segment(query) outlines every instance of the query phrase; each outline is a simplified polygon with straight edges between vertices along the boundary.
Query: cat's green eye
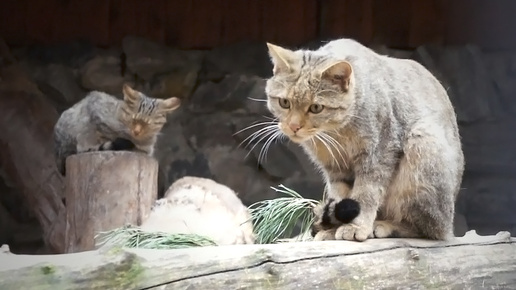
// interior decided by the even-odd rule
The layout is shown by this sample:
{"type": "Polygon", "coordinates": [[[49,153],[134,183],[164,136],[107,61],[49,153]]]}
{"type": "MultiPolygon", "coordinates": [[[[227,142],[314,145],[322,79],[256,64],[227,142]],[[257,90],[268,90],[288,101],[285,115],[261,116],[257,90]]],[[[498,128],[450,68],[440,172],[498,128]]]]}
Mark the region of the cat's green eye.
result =
{"type": "Polygon", "coordinates": [[[283,98],[279,98],[279,104],[282,108],[287,109],[291,108],[290,107],[290,101],[287,99],[283,98]]]}
{"type": "Polygon", "coordinates": [[[321,112],[324,108],[324,106],[319,104],[313,104],[309,107],[309,111],[314,114],[317,114],[321,112]]]}

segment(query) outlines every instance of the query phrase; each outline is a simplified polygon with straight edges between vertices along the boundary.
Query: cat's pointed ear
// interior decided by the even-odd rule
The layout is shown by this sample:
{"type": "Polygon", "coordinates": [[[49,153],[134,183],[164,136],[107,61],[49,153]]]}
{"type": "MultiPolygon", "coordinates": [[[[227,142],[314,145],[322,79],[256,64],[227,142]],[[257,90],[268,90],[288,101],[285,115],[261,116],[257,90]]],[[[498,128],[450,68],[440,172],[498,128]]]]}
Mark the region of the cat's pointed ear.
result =
{"type": "Polygon", "coordinates": [[[350,63],[346,61],[340,61],[333,64],[322,70],[321,77],[322,80],[326,80],[334,84],[338,85],[343,92],[347,92],[349,90],[350,82],[353,71],[352,67],[350,63]]]}
{"type": "Polygon", "coordinates": [[[160,105],[160,109],[164,112],[170,112],[175,110],[181,105],[181,101],[179,98],[175,97],[171,97],[171,98],[163,100],[160,105]]]}
{"type": "Polygon", "coordinates": [[[127,84],[123,84],[123,89],[124,101],[128,104],[132,106],[136,105],[140,99],[140,93],[137,91],[133,89],[127,84]]]}
{"type": "Polygon", "coordinates": [[[274,67],[273,70],[273,74],[289,72],[291,69],[291,64],[295,56],[293,51],[289,50],[273,44],[267,43],[269,54],[274,67]]]}

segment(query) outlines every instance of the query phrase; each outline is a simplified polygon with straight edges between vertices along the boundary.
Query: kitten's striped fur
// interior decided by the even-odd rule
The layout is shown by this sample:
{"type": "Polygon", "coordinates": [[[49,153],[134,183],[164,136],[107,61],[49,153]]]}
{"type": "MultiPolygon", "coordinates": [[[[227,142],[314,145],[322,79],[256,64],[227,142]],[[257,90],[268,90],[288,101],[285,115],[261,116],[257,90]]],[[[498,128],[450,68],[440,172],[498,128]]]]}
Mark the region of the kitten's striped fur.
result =
{"type": "Polygon", "coordinates": [[[130,149],[152,155],[158,134],[166,122],[166,115],[180,106],[180,100],[174,97],[164,100],[151,98],[140,92],[133,89],[125,83],[123,89],[124,100],[120,100],[115,97],[102,92],[95,91],[91,92],[82,100],[62,113],[54,128],[55,154],[57,166],[61,173],[65,175],[65,160],[70,155],[87,151],[108,150],[123,150],[130,149]]]}
{"type": "Polygon", "coordinates": [[[294,142],[299,143],[324,175],[328,207],[325,203],[316,211],[317,219],[313,228],[316,240],[327,239],[363,240],[374,237],[421,237],[433,239],[446,239],[453,234],[454,205],[463,174],[464,161],[455,113],[445,89],[433,75],[417,62],[380,55],[355,41],[348,39],[342,39],[329,42],[318,50],[290,50],[269,44],[269,51],[274,67],[274,74],[267,82],[268,108],[279,121],[278,128],[294,142]],[[353,199],[359,203],[359,214],[350,222],[340,222],[338,217],[324,218],[324,213],[332,215],[336,204],[345,199],[353,199]]]}

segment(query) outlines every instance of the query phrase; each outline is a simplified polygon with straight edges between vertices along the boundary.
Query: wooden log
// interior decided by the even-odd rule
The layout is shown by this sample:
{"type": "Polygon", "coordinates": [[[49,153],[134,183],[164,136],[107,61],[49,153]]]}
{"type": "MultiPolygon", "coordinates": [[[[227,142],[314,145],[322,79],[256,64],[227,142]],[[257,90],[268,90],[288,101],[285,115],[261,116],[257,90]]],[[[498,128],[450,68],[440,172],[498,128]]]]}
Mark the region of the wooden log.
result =
{"type": "Polygon", "coordinates": [[[516,285],[516,240],[506,231],[493,236],[479,236],[472,230],[462,237],[447,242],[411,239],[373,239],[362,242],[339,241],[301,242],[270,245],[242,245],[166,250],[108,248],[85,252],[52,256],[35,256],[0,253],[0,289],[32,289],[37,285],[39,289],[386,289],[479,289],[514,289],[516,285]]]}
{"type": "Polygon", "coordinates": [[[66,161],[65,194],[66,198],[67,242],[66,253],[91,250],[95,248],[94,236],[99,232],[110,230],[129,224],[140,226],[142,221],[150,212],[151,207],[157,198],[157,184],[158,164],[155,159],[144,154],[125,151],[103,151],[85,153],[69,156],[66,161]]]}

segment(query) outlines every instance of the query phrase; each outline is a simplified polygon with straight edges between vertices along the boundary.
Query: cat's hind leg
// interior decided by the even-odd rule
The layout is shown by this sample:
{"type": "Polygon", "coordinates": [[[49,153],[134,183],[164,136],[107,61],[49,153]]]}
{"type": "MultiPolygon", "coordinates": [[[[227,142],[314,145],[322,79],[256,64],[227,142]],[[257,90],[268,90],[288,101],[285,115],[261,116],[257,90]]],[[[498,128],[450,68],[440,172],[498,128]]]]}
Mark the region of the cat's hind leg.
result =
{"type": "Polygon", "coordinates": [[[395,223],[390,221],[382,220],[375,220],[373,227],[373,231],[369,238],[417,238],[421,235],[416,231],[408,227],[401,225],[403,224],[395,223]]]}
{"type": "Polygon", "coordinates": [[[453,235],[454,202],[461,182],[463,166],[463,157],[459,146],[449,141],[450,137],[445,135],[441,128],[433,128],[429,125],[412,130],[409,134],[403,148],[404,153],[380,210],[382,219],[389,222],[376,222],[376,231],[380,237],[388,234],[403,237],[416,237],[440,240],[444,240],[453,235]]]}
{"type": "Polygon", "coordinates": [[[97,134],[92,130],[88,130],[86,131],[81,133],[77,135],[77,143],[76,152],[79,153],[95,151],[99,150],[98,149],[100,144],[102,143],[97,134]]]}

